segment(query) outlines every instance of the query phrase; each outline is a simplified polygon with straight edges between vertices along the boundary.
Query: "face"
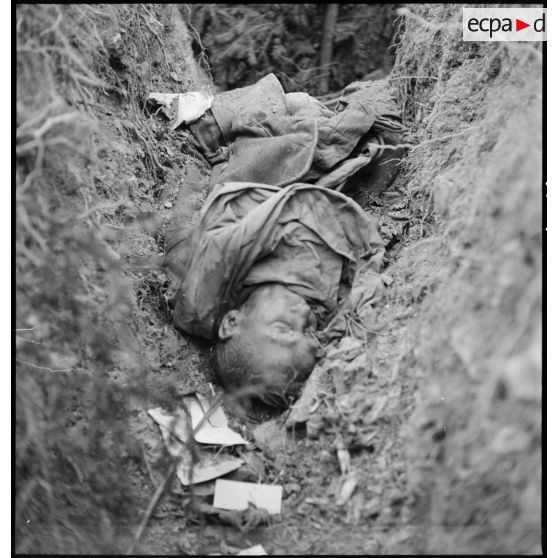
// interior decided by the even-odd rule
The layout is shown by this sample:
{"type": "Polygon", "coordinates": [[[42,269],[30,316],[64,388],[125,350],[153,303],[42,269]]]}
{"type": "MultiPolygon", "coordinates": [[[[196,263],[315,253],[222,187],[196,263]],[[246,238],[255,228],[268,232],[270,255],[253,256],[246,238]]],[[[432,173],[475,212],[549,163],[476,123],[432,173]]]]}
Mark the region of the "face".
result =
{"type": "Polygon", "coordinates": [[[304,299],[279,284],[261,288],[254,292],[238,319],[235,334],[240,335],[257,351],[257,367],[262,371],[266,385],[280,386],[295,378],[299,382],[306,379],[314,366],[319,345],[315,337],[316,318],[304,299]]]}
{"type": "Polygon", "coordinates": [[[250,336],[256,346],[260,349],[262,360],[274,368],[292,366],[296,370],[304,370],[311,369],[315,363],[317,350],[320,346],[315,339],[316,318],[307,303],[303,298],[280,285],[274,285],[260,290],[254,294],[256,298],[252,302],[241,326],[245,333],[250,336]]]}

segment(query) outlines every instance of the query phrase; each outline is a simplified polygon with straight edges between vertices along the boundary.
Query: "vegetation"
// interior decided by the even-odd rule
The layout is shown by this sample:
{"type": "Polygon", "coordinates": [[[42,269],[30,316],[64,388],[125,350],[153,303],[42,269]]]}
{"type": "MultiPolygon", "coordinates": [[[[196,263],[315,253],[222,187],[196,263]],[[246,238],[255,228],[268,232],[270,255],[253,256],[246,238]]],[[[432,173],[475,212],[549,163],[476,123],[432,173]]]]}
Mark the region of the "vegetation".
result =
{"type": "Polygon", "coordinates": [[[391,4],[298,4],[192,4],[183,8],[184,13],[190,13],[193,27],[199,32],[212,72],[215,84],[223,90],[249,84],[270,72],[275,73],[287,91],[304,91],[316,95],[340,88],[377,70],[376,75],[387,74],[393,63],[394,53],[388,50],[394,32],[393,21],[395,15],[391,4]]]}
{"type": "MultiPolygon", "coordinates": [[[[119,548],[122,525],[133,523],[138,512],[137,492],[123,473],[143,458],[126,422],[132,398],[145,394],[150,363],[145,354],[145,326],[140,317],[144,298],[152,297],[158,305],[161,280],[151,285],[148,277],[126,272],[121,241],[128,225],[136,238],[144,232],[133,228],[139,208],[133,201],[139,178],[149,185],[148,195],[153,196],[170,168],[155,145],[153,130],[142,111],[143,98],[156,71],[169,71],[160,39],[166,24],[171,29],[169,8],[146,5],[18,5],[16,9],[17,70],[16,137],[16,315],[14,329],[16,348],[16,487],[15,521],[17,552],[113,552],[119,548]],[[120,136],[117,143],[107,126],[107,117],[120,111],[120,136]],[[137,154],[125,145],[141,143],[137,154]],[[129,171],[120,166],[128,159],[129,171]]],[[[165,395],[165,382],[150,378],[151,396],[165,395]]]]}

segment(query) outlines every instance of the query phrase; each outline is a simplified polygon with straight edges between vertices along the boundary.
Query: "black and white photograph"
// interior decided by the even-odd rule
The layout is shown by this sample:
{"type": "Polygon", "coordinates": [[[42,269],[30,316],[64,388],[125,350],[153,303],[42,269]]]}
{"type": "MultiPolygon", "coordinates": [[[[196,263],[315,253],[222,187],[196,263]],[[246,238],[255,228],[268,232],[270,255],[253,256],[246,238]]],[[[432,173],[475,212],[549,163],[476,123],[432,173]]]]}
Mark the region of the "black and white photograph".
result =
{"type": "Polygon", "coordinates": [[[546,145],[547,4],[375,3],[105,3],[12,3],[12,109],[11,554],[20,555],[546,555],[546,159],[554,156],[546,145]]]}

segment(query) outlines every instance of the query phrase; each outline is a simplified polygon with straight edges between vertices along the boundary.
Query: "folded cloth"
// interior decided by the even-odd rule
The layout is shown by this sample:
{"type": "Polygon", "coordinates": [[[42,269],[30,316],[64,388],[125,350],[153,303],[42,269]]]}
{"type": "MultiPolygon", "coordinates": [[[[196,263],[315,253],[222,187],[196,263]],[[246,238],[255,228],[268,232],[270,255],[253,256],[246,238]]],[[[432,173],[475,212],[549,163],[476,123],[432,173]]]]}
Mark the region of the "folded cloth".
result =
{"type": "Polygon", "coordinates": [[[287,115],[287,110],[284,91],[277,77],[273,74],[268,74],[252,85],[221,93],[215,96],[211,107],[211,111],[221,131],[226,142],[230,144],[236,139],[237,135],[230,129],[241,124],[250,125],[270,117],[287,115]]]}
{"type": "MultiPolygon", "coordinates": [[[[387,133],[398,135],[403,131],[394,92],[384,80],[373,82],[356,82],[346,88],[338,104],[337,112],[332,111],[306,93],[298,92],[285,94],[276,75],[268,74],[253,85],[218,94],[211,100],[211,105],[201,117],[189,122],[187,127],[193,135],[195,143],[209,163],[214,167],[210,185],[231,181],[249,181],[282,187],[298,182],[314,183],[341,191],[349,178],[365,167],[369,168],[383,153],[382,136],[387,133]]],[[[382,176],[393,176],[384,172],[382,176]]]]}
{"type": "Polygon", "coordinates": [[[317,123],[312,119],[293,116],[280,116],[267,118],[249,125],[238,122],[232,124],[228,132],[237,139],[230,146],[228,163],[219,169],[214,169],[210,178],[210,188],[218,183],[242,181],[261,183],[281,187],[300,181],[309,170],[312,164],[318,138],[317,123]]]}
{"type": "MultiPolygon", "coordinates": [[[[279,283],[305,298],[328,326],[327,333],[343,332],[348,314],[373,330],[374,314],[372,306],[380,297],[383,289],[380,271],[384,250],[375,219],[364,212],[358,204],[340,191],[358,176],[365,177],[376,161],[389,162],[392,152],[384,150],[384,143],[394,143],[402,130],[393,93],[385,84],[357,84],[347,89],[338,104],[341,109],[335,113],[305,93],[285,94],[275,76],[269,75],[252,86],[215,96],[212,105],[200,119],[188,125],[205,157],[213,166],[210,194],[203,207],[200,221],[188,235],[178,236],[166,249],[165,263],[179,283],[171,298],[174,324],[184,332],[216,341],[220,321],[226,312],[242,303],[255,287],[268,283],[279,283]]],[[[376,176],[385,188],[393,178],[392,166],[384,166],[376,176]]]]}
{"type": "Polygon", "coordinates": [[[348,90],[351,94],[340,99],[341,112],[334,113],[317,100],[304,93],[284,93],[276,77],[270,74],[254,85],[216,96],[210,111],[221,131],[223,139],[230,148],[228,152],[228,164],[215,171],[210,181],[210,185],[233,180],[253,181],[276,186],[285,186],[298,181],[342,189],[348,178],[381,155],[383,149],[371,147],[381,145],[381,134],[385,130],[402,132],[394,94],[385,81],[370,88],[367,81],[348,90]],[[303,172],[309,156],[312,164],[303,172]],[[311,132],[316,126],[316,138],[311,132]]]}

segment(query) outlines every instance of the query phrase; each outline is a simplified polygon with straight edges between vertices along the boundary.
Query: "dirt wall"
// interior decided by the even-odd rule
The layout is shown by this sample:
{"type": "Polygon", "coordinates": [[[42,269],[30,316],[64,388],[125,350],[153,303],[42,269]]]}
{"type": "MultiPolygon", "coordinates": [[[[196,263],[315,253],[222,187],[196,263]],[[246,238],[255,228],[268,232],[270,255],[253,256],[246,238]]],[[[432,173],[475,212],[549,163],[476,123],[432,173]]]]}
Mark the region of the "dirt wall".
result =
{"type": "Polygon", "coordinates": [[[193,220],[203,201],[206,170],[185,138],[170,138],[168,120],[152,118],[144,103],[148,91],[181,92],[206,82],[192,56],[186,25],[174,5],[20,5],[16,7],[17,72],[15,209],[16,213],[16,308],[14,341],[16,350],[15,385],[15,499],[16,551],[56,553],[123,552],[150,494],[150,469],[144,457],[148,426],[133,417],[144,414],[145,399],[165,401],[184,388],[184,377],[194,382],[203,376],[203,350],[184,343],[170,324],[165,297],[166,278],[150,260],[163,254],[162,233],[178,187],[191,188],[189,208],[193,220]]]}
{"type": "Polygon", "coordinates": [[[406,361],[420,381],[415,412],[408,426],[408,455],[423,535],[424,553],[540,553],[541,489],[542,224],[542,46],[529,43],[464,43],[461,39],[461,6],[410,6],[403,13],[404,22],[393,77],[398,82],[408,121],[417,138],[405,164],[406,185],[424,227],[422,236],[404,248],[395,264],[399,281],[396,292],[401,301],[418,307],[416,319],[408,323],[415,340],[406,361]]]}
{"type": "Polygon", "coordinates": [[[186,17],[190,17],[201,38],[202,50],[196,42],[195,47],[207,57],[215,84],[222,91],[251,84],[270,72],[275,73],[286,91],[305,91],[313,95],[325,94],[329,91],[338,91],[351,82],[373,73],[377,78],[388,74],[393,64],[394,52],[390,47],[394,31],[394,8],[392,4],[338,4],[331,33],[331,58],[324,64],[322,42],[327,6],[323,4],[220,4],[205,3],[186,5],[181,8],[186,17]],[[322,82],[325,73],[329,76],[324,90],[322,82]]]}

